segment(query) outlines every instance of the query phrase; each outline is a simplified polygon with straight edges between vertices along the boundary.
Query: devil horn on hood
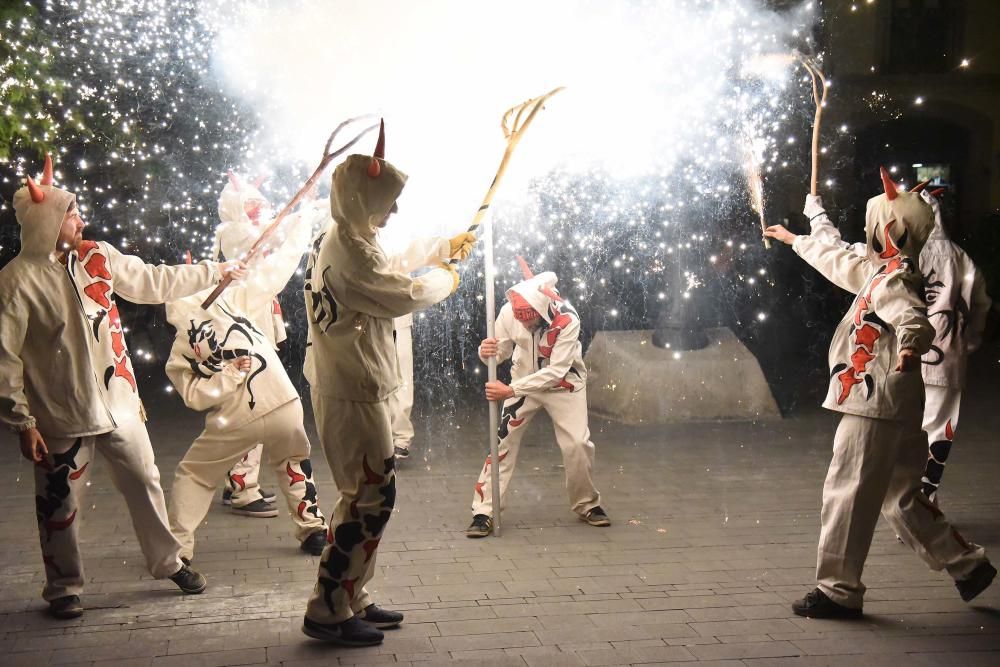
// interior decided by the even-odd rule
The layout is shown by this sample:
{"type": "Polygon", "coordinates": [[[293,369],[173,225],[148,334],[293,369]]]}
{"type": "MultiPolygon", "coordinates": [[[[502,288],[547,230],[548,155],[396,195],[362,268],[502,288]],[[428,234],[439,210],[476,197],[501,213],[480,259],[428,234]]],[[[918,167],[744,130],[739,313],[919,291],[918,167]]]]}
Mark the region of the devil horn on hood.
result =
{"type": "Polygon", "coordinates": [[[926,180],[920,183],[919,183],[912,188],[909,192],[914,193],[918,193],[922,191],[931,181],[930,180],[926,180]]]}
{"type": "Polygon", "coordinates": [[[887,199],[891,201],[897,198],[898,194],[898,187],[889,174],[889,173],[884,167],[880,166],[880,174],[887,199]]]}
{"type": "Polygon", "coordinates": [[[185,251],[184,259],[186,265],[190,265],[193,263],[191,250],[189,249],[185,251]]]}
{"type": "Polygon", "coordinates": [[[46,154],[43,170],[43,174],[39,185],[47,186],[52,185],[53,181],[53,166],[51,156],[50,154],[46,154]]]}
{"type": "Polygon", "coordinates": [[[257,176],[253,182],[254,188],[258,189],[266,182],[268,178],[266,174],[262,174],[257,176]]]}
{"type": "Polygon", "coordinates": [[[947,192],[947,188],[941,187],[943,188],[938,188],[929,192],[930,195],[936,198],[938,198],[947,192]]]}
{"type": "Polygon", "coordinates": [[[385,156],[385,136],[384,119],[380,119],[379,135],[374,153],[371,159],[367,172],[370,178],[377,178],[381,172],[381,168],[380,159],[384,160],[385,156]]]}
{"type": "Polygon", "coordinates": [[[517,254],[516,258],[521,270],[522,274],[524,280],[529,280],[535,276],[526,261],[522,256],[518,255],[517,254]]]}
{"type": "Polygon", "coordinates": [[[239,191],[242,190],[242,183],[240,177],[231,169],[227,171],[227,175],[229,182],[235,190],[239,191]]]}
{"type": "Polygon", "coordinates": [[[26,182],[31,198],[34,203],[42,203],[45,198],[45,193],[29,175],[26,182]]]}
{"type": "Polygon", "coordinates": [[[544,294],[554,301],[560,302],[564,300],[552,287],[548,286],[541,286],[537,289],[543,294],[544,294]]]}

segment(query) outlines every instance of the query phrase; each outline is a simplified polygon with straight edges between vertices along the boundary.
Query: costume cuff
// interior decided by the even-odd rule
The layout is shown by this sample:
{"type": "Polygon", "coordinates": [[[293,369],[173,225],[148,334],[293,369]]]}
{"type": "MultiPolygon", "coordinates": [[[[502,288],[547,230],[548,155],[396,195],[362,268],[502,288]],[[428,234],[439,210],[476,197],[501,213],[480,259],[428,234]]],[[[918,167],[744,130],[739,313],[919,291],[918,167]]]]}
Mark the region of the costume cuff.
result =
{"type": "Polygon", "coordinates": [[[11,425],[10,428],[13,433],[20,433],[37,428],[37,423],[34,417],[29,416],[25,421],[20,423],[11,425]]]}

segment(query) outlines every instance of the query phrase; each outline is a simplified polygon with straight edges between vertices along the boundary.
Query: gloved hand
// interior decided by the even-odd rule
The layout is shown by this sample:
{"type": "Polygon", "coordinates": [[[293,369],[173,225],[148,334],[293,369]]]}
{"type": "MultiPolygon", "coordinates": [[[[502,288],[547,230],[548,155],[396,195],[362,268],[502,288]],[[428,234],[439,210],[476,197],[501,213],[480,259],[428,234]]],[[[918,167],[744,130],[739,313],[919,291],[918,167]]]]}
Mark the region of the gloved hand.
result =
{"type": "Polygon", "coordinates": [[[463,232],[449,239],[449,256],[460,260],[464,260],[469,256],[476,241],[476,235],[470,232],[463,232]]]}
{"type": "Polygon", "coordinates": [[[825,213],[825,209],[821,197],[818,195],[807,194],[806,196],[803,214],[810,220],[822,213],[825,213]]]}
{"type": "Polygon", "coordinates": [[[450,294],[454,294],[457,290],[459,286],[460,282],[460,277],[454,265],[444,262],[439,263],[439,268],[445,269],[450,273],[453,280],[453,288],[450,294]]]}

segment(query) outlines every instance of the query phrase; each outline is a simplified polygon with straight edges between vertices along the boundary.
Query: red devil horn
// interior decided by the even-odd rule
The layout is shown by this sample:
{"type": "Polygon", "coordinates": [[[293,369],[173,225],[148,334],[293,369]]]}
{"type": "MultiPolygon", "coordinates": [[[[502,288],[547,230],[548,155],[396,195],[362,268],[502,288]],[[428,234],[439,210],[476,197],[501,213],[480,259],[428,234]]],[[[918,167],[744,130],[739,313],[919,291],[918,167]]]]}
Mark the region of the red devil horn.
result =
{"type": "Polygon", "coordinates": [[[524,280],[529,280],[534,277],[534,275],[529,266],[522,256],[518,255],[516,258],[520,267],[524,280]]]}
{"type": "Polygon", "coordinates": [[[43,171],[43,175],[40,184],[43,185],[52,185],[53,181],[53,168],[51,156],[50,154],[46,154],[43,171]]]}
{"type": "Polygon", "coordinates": [[[943,188],[938,188],[930,192],[930,195],[936,198],[938,198],[944,194],[946,193],[947,189],[942,187],[943,188]]]}
{"type": "Polygon", "coordinates": [[[910,191],[912,193],[918,193],[922,191],[931,181],[930,180],[926,180],[914,186],[910,191]]]}
{"type": "Polygon", "coordinates": [[[377,142],[376,147],[370,162],[367,173],[370,178],[377,178],[381,172],[381,165],[379,160],[385,158],[385,139],[384,120],[380,120],[380,125],[379,136],[377,142]]]}
{"type": "Polygon", "coordinates": [[[190,249],[188,249],[185,253],[185,264],[190,265],[193,263],[192,259],[192,255],[190,249]]]}
{"type": "Polygon", "coordinates": [[[42,203],[45,198],[45,194],[39,186],[29,175],[26,182],[31,198],[34,203],[42,203]]]}
{"type": "Polygon", "coordinates": [[[888,201],[894,200],[898,195],[898,187],[885,168],[880,166],[880,174],[888,201]]]}
{"type": "Polygon", "coordinates": [[[253,184],[254,188],[258,189],[265,183],[267,179],[267,175],[261,174],[254,180],[253,184]]]}
{"type": "Polygon", "coordinates": [[[231,170],[228,170],[227,174],[229,182],[235,190],[239,191],[242,189],[242,185],[241,181],[239,177],[236,173],[231,170]]]}
{"type": "Polygon", "coordinates": [[[555,290],[548,286],[540,286],[539,291],[553,300],[559,302],[563,301],[563,298],[555,292],[555,290]]]}

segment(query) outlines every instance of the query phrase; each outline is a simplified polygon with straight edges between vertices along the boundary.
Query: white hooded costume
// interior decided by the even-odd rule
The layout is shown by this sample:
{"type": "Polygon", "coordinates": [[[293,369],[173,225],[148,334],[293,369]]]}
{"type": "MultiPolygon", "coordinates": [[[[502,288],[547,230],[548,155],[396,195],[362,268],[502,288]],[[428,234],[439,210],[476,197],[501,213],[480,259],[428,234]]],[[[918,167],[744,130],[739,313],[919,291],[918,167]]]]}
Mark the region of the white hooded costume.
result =
{"type": "Polygon", "coordinates": [[[921,492],[920,476],[925,464],[926,441],[920,427],[924,384],[918,372],[896,372],[899,351],[909,349],[920,355],[928,351],[935,331],[927,319],[916,259],[935,225],[932,209],[917,193],[898,192],[884,173],[886,193],[869,200],[866,215],[866,249],[865,256],[831,243],[823,236],[797,236],[793,250],[835,284],[857,296],[834,333],[830,349],[830,387],[823,407],[844,413],[834,439],[833,456],[824,486],[816,586],[833,601],[849,608],[861,608],[865,588],[860,578],[880,511],[898,536],[935,570],[946,569],[955,580],[962,579],[986,559],[983,548],[967,542],[921,492]]]}
{"type": "MultiPolygon", "coordinates": [[[[583,360],[579,316],[569,303],[544,293],[541,288],[553,294],[557,278],[551,271],[524,280],[508,290],[508,298],[517,293],[543,318],[543,325],[532,332],[515,318],[511,302],[504,304],[495,322],[495,336],[498,341],[497,364],[512,359],[511,384],[514,396],[504,402],[500,418],[499,449],[501,511],[505,505],[506,491],[515,467],[520,445],[528,425],[539,410],[544,410],[553,422],[557,442],[562,454],[571,509],[582,517],[600,504],[600,495],[592,480],[595,447],[590,438],[586,391],[587,370],[583,360]]],[[[472,514],[492,516],[493,504],[490,469],[491,459],[488,455],[473,491],[472,514]]],[[[479,353],[484,364],[488,360],[479,353]]]]}
{"type": "MultiPolygon", "coordinates": [[[[285,219],[279,232],[261,250],[258,256],[270,261],[272,253],[278,252],[281,259],[252,274],[250,280],[267,280],[270,284],[269,289],[253,289],[249,298],[244,301],[245,313],[275,348],[287,338],[282,312],[277,296],[292,276],[307,248],[312,227],[327,216],[325,209],[317,209],[312,203],[306,203],[285,219]]],[[[266,199],[259,189],[260,178],[253,185],[231,171],[228,180],[220,194],[218,205],[220,224],[216,231],[216,255],[220,251],[228,259],[244,258],[270,222],[267,217],[252,219],[246,211],[249,202],[266,203],[266,199]]],[[[262,498],[258,480],[262,453],[262,443],[257,443],[225,473],[230,494],[230,502],[234,508],[242,507],[262,498]]]]}
{"type": "MultiPolygon", "coordinates": [[[[194,554],[194,532],[205,517],[219,479],[257,443],[262,443],[296,527],[296,536],[301,542],[325,526],[312,476],[309,441],[303,426],[303,412],[300,399],[265,331],[270,319],[261,327],[246,314],[258,304],[269,302],[286,285],[302,254],[303,239],[294,236],[268,256],[254,262],[245,282],[231,285],[206,311],[200,305],[208,293],[199,294],[167,304],[167,319],[178,332],[165,371],[188,408],[207,411],[205,428],[182,459],[176,471],[169,507],[170,525],[182,546],[182,556],[191,559],[194,554]],[[249,373],[240,373],[232,362],[240,356],[250,356],[252,365],[249,373]]],[[[242,490],[247,481],[237,473],[230,473],[230,480],[242,490]]],[[[234,493],[233,504],[238,507],[238,496],[234,493]]]]}
{"type": "Polygon", "coordinates": [[[440,302],[454,290],[455,282],[449,270],[436,268],[416,278],[395,270],[376,240],[376,229],[384,224],[405,184],[406,176],[383,159],[353,154],[337,167],[332,177],[331,208],[334,225],[316,239],[307,266],[305,294],[309,336],[304,370],[310,385],[317,428],[340,495],[330,523],[329,543],[321,558],[318,581],[306,611],[306,619],[319,624],[341,623],[372,603],[364,587],[374,573],[377,546],[395,503],[394,455],[388,399],[398,388],[400,380],[393,334],[393,319],[440,302]],[[376,177],[368,173],[373,160],[377,160],[376,177]]]}
{"type": "MultiPolygon", "coordinates": [[[[928,307],[928,317],[935,330],[934,339],[928,352],[923,355],[921,369],[926,395],[922,426],[928,437],[928,457],[922,481],[924,494],[934,501],[958,425],[961,396],[965,383],[968,355],[978,349],[992,302],[986,292],[984,277],[968,255],[948,238],[941,221],[940,203],[932,194],[923,189],[921,196],[932,208],[934,215],[934,228],[919,255],[919,267],[924,280],[924,297],[928,307]]],[[[813,236],[864,255],[865,243],[848,244],[842,240],[839,230],[830,221],[819,197],[808,194],[804,213],[809,217],[813,236]]]]}
{"type": "Polygon", "coordinates": [[[137,257],[122,254],[106,242],[83,241],[61,264],[54,251],[62,222],[76,196],[48,184],[48,177],[37,188],[45,194],[41,203],[33,200],[27,186],[14,193],[14,209],[21,228],[21,253],[0,271],[0,420],[17,432],[37,427],[50,452],[35,468],[36,504],[46,580],[43,596],[48,601],[83,592],[84,576],[78,541],[79,520],[91,464],[98,449],[108,461],[116,487],[124,497],[150,573],[157,578],[166,578],[180,570],[179,544],[170,532],[164,499],[116,303],[116,294],[136,303],[149,304],[180,298],[212,286],[217,280],[217,265],[207,262],[192,266],[150,266],[137,257]]]}

